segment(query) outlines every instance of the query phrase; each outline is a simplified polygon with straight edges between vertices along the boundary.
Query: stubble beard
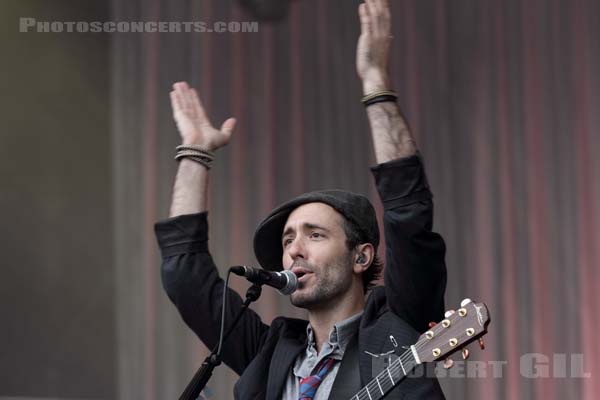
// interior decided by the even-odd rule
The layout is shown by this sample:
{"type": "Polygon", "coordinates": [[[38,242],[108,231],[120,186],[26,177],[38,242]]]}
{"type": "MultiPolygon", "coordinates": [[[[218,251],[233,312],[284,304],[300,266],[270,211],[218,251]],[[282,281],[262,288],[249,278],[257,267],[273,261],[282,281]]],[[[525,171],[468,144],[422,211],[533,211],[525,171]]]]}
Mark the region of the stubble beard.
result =
{"type": "Polygon", "coordinates": [[[351,253],[349,252],[337,262],[331,265],[318,268],[309,268],[314,272],[313,278],[316,278],[316,282],[310,283],[314,286],[304,293],[294,292],[290,297],[290,301],[294,306],[310,310],[326,309],[332,307],[336,302],[340,298],[349,290],[352,284],[351,262],[352,258],[351,253]]]}

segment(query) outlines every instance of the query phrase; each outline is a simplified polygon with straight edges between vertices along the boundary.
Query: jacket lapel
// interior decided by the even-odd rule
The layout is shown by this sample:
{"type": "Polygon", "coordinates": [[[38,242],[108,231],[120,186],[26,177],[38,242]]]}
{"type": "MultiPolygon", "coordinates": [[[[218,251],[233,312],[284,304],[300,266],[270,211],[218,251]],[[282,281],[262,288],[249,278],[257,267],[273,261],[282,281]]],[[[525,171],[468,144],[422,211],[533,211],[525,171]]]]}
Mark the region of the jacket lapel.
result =
{"type": "Polygon", "coordinates": [[[389,319],[384,317],[387,308],[385,294],[384,290],[377,288],[369,293],[360,328],[358,345],[359,351],[359,361],[361,384],[361,388],[373,379],[373,357],[368,353],[375,354],[381,354],[383,348],[391,327],[389,319]]]}
{"type": "Polygon", "coordinates": [[[359,365],[358,335],[354,335],[347,347],[336,376],[330,393],[329,400],[344,400],[352,398],[354,394],[358,392],[362,385],[361,384],[359,365]]]}
{"type": "Polygon", "coordinates": [[[284,335],[278,343],[275,349],[271,360],[266,398],[268,400],[276,400],[281,398],[283,388],[287,379],[288,374],[292,365],[299,353],[306,348],[306,343],[299,338],[293,337],[285,337],[284,335]]]}
{"type": "Polygon", "coordinates": [[[361,382],[361,388],[374,378],[373,373],[373,357],[369,354],[381,354],[384,346],[385,340],[389,332],[389,326],[384,326],[378,325],[376,330],[372,327],[360,331],[359,338],[359,362],[361,382]]]}

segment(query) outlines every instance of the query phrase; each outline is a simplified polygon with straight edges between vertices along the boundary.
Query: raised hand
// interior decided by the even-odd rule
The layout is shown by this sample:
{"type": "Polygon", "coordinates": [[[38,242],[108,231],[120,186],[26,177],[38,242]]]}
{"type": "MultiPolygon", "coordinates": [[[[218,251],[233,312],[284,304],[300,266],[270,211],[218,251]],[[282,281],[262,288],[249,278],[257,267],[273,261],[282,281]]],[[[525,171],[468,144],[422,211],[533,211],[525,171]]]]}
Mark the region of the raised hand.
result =
{"type": "Polygon", "coordinates": [[[206,115],[199,97],[195,89],[189,87],[186,82],[178,82],[173,85],[173,90],[170,94],[173,115],[183,142],[183,144],[194,144],[201,145],[205,150],[213,151],[228,144],[236,122],[235,118],[229,118],[224,122],[219,130],[215,129],[206,115]]]}
{"type": "Polygon", "coordinates": [[[358,41],[357,50],[357,72],[359,76],[363,81],[363,85],[366,92],[385,89],[389,89],[389,55],[392,38],[391,33],[391,15],[390,11],[389,0],[367,0],[359,6],[359,14],[361,26],[361,34],[358,41]]]}

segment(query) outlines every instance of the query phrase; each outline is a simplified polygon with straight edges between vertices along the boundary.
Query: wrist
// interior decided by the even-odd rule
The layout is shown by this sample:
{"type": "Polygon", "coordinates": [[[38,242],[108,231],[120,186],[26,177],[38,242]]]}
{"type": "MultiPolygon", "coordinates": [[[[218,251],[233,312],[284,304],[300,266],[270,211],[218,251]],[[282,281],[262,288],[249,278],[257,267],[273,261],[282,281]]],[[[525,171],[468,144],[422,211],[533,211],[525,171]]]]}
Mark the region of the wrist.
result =
{"type": "Polygon", "coordinates": [[[384,76],[379,77],[373,77],[363,80],[363,94],[368,95],[374,92],[386,90],[391,90],[391,84],[389,79],[384,76]]]}
{"type": "Polygon", "coordinates": [[[196,146],[201,148],[207,151],[213,152],[216,150],[216,146],[212,145],[208,143],[205,143],[201,140],[190,139],[192,138],[188,139],[183,139],[181,145],[184,146],[196,146]]]}
{"type": "Polygon", "coordinates": [[[200,164],[204,166],[207,170],[211,168],[215,156],[213,152],[205,148],[205,147],[193,144],[187,145],[181,145],[176,147],[176,153],[175,160],[180,161],[184,159],[188,159],[200,164]]]}

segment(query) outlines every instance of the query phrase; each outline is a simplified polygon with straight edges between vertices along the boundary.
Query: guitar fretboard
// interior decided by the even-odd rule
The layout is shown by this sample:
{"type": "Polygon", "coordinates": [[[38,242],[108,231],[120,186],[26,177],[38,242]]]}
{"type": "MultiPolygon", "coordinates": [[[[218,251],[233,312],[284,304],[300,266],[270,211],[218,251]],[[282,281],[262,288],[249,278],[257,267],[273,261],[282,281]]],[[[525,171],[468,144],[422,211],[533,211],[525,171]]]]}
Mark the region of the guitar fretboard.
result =
{"type": "Polygon", "coordinates": [[[411,370],[416,367],[417,363],[410,348],[399,357],[373,379],[351,398],[351,400],[377,400],[381,399],[399,382],[406,377],[411,370]]]}

